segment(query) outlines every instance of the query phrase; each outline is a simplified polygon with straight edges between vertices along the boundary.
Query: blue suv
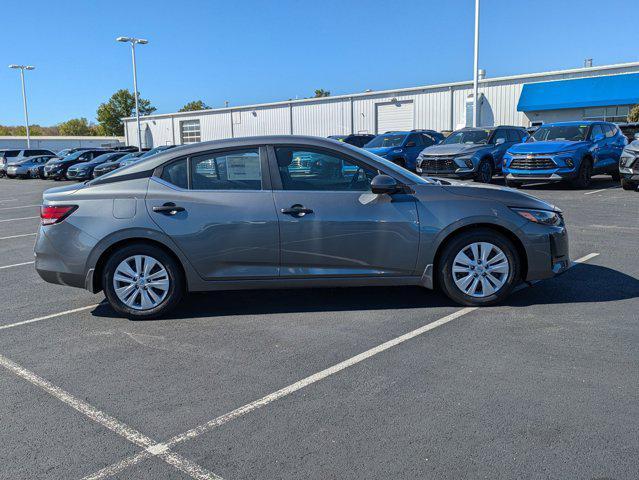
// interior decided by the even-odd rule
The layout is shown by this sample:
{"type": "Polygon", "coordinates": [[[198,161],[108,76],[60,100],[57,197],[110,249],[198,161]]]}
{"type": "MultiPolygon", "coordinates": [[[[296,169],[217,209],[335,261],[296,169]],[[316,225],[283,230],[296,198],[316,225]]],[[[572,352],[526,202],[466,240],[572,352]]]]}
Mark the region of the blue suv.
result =
{"type": "Polygon", "coordinates": [[[490,183],[494,174],[501,171],[502,158],[508,148],[527,139],[527,133],[522,127],[508,126],[499,126],[488,128],[465,128],[455,131],[444,140],[441,144],[424,149],[418,157],[417,173],[427,175],[462,178],[470,178],[483,183],[490,183]]]}
{"type": "Polygon", "coordinates": [[[391,161],[403,167],[412,171],[416,171],[416,160],[421,151],[425,148],[436,144],[442,141],[444,137],[441,133],[431,130],[414,130],[410,131],[393,131],[378,135],[365,145],[364,148],[372,153],[391,161]]]}
{"type": "Polygon", "coordinates": [[[542,125],[526,142],[511,147],[504,156],[503,170],[507,186],[518,188],[527,181],[548,181],[552,182],[569,181],[574,187],[585,188],[590,184],[592,175],[602,173],[611,175],[616,182],[620,179],[619,160],[623,150],[627,143],[627,139],[616,125],[611,123],[589,121],[591,122],[565,122],[542,125]]]}

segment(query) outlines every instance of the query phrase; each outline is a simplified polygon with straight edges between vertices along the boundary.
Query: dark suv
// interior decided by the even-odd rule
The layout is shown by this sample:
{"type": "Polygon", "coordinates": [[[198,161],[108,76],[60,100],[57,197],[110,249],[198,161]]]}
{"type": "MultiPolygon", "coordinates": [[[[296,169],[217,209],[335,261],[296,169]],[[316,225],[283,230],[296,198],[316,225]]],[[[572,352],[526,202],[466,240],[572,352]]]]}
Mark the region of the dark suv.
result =
{"type": "Polygon", "coordinates": [[[328,137],[328,138],[349,144],[361,148],[376,136],[372,134],[351,134],[349,135],[332,135],[328,137]]]}
{"type": "Polygon", "coordinates": [[[420,154],[417,160],[417,173],[427,175],[463,178],[470,178],[483,183],[490,183],[494,174],[501,172],[502,158],[509,147],[526,140],[528,134],[524,128],[512,126],[499,126],[490,128],[466,128],[455,131],[440,144],[426,148],[420,154]]]}

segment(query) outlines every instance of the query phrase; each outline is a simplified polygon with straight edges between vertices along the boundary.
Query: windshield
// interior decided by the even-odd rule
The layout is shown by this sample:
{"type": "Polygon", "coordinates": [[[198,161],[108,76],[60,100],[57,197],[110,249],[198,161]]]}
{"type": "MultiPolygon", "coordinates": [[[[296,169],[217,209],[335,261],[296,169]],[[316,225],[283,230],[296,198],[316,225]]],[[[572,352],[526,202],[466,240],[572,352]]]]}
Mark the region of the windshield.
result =
{"type": "Polygon", "coordinates": [[[542,126],[530,137],[529,142],[542,141],[582,141],[586,139],[589,126],[587,125],[557,125],[555,126],[542,126]]]}
{"type": "Polygon", "coordinates": [[[489,136],[490,130],[463,130],[461,131],[454,132],[445,139],[441,144],[483,144],[487,143],[489,136]]]}
{"type": "Polygon", "coordinates": [[[90,162],[92,163],[100,163],[114,160],[122,156],[122,154],[115,152],[111,152],[109,153],[103,154],[96,157],[90,162]]]}
{"type": "Polygon", "coordinates": [[[405,134],[385,134],[383,135],[379,135],[366,144],[364,148],[386,148],[397,147],[401,146],[406,136],[405,134]]]}

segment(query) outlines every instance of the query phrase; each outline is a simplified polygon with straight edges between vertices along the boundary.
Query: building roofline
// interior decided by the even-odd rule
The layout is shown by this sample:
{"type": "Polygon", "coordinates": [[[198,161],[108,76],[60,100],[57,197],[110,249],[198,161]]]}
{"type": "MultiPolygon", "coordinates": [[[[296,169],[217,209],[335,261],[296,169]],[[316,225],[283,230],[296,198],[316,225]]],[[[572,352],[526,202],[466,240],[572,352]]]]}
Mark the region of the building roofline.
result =
{"type": "MultiPolygon", "coordinates": [[[[420,86],[339,95],[326,97],[310,98],[263,103],[207,109],[203,110],[150,115],[140,117],[141,121],[161,118],[191,116],[212,113],[228,112],[259,108],[331,101],[336,100],[364,98],[391,94],[442,89],[472,85],[472,80],[420,86]]],[[[528,78],[542,78],[548,76],[588,72],[599,72],[613,69],[639,67],[639,62],[624,63],[590,67],[585,67],[536,73],[521,74],[509,76],[487,78],[479,80],[480,85],[528,78]]],[[[123,117],[123,121],[135,120],[135,117],[123,117]]]]}
{"type": "MultiPolygon", "coordinates": [[[[125,136],[120,137],[112,136],[41,136],[37,136],[31,135],[30,139],[34,141],[39,140],[98,140],[123,141],[125,136]]],[[[0,136],[0,140],[26,140],[27,136],[0,136]]]]}

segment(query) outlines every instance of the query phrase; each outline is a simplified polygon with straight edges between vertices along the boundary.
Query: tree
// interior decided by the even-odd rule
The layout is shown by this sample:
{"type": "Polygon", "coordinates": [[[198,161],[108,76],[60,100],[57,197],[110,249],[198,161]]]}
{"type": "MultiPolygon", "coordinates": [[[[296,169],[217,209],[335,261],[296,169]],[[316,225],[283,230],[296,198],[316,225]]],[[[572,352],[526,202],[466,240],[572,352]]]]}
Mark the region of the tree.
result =
{"type": "Polygon", "coordinates": [[[192,101],[184,105],[178,112],[196,111],[208,109],[212,108],[211,107],[207,105],[201,100],[195,100],[197,101],[192,101]]]}
{"type": "Polygon", "coordinates": [[[314,93],[314,98],[318,98],[331,96],[330,95],[330,91],[329,91],[322,89],[316,89],[314,93]]]}
{"type": "Polygon", "coordinates": [[[86,118],[77,118],[71,119],[58,125],[59,129],[59,134],[67,136],[85,136],[94,135],[94,130],[86,118]]]}
{"type": "Polygon", "coordinates": [[[630,111],[628,117],[628,122],[639,122],[639,105],[635,105],[630,111]]]}
{"type": "MultiPolygon", "coordinates": [[[[106,135],[115,135],[120,136],[124,135],[124,127],[121,118],[133,116],[135,111],[135,101],[133,93],[125,89],[121,89],[114,93],[108,101],[108,102],[100,104],[97,110],[97,119],[102,129],[106,135]]],[[[141,116],[150,114],[157,110],[152,106],[150,101],[145,99],[139,98],[139,112],[141,116]]]]}

